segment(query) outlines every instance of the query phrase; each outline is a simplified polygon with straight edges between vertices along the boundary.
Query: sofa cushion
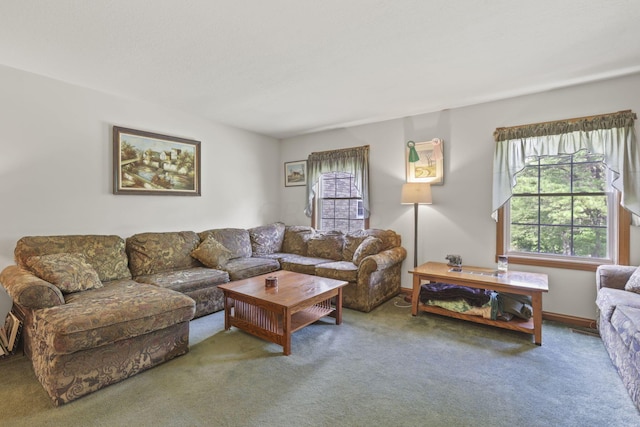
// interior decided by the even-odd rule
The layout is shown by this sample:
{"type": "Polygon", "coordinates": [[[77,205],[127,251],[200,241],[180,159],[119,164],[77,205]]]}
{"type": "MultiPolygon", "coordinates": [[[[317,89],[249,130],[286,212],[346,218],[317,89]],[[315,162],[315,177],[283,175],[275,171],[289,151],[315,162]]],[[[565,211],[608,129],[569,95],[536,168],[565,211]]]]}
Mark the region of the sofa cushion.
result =
{"type": "Polygon", "coordinates": [[[69,235],[65,236],[29,236],[19,239],[14,252],[16,263],[22,267],[26,266],[26,261],[29,257],[58,253],[82,253],[97,273],[102,282],[121,279],[131,279],[131,274],[128,267],[128,259],[125,250],[125,241],[121,237],[112,235],[69,235]]]}
{"type": "Polygon", "coordinates": [[[144,275],[154,274],[177,269],[200,267],[200,263],[191,256],[191,252],[199,246],[200,240],[197,234],[191,231],[183,231],[181,232],[153,232],[136,234],[126,239],[126,248],[129,258],[129,266],[134,277],[144,275]]]}
{"type": "Polygon", "coordinates": [[[340,232],[327,232],[323,233],[318,233],[308,241],[307,257],[323,258],[338,261],[343,259],[344,235],[340,232]]]}
{"type": "Polygon", "coordinates": [[[198,267],[189,269],[177,270],[150,275],[138,276],[135,278],[136,282],[151,284],[161,287],[184,293],[192,292],[200,289],[212,287],[229,281],[229,276],[227,272],[211,268],[198,267]]]}
{"type": "Polygon", "coordinates": [[[67,294],[102,287],[102,284],[97,273],[87,261],[83,254],[59,253],[39,256],[34,256],[27,259],[27,267],[36,274],[35,275],[59,288],[63,294],[67,294]]]}
{"type": "Polygon", "coordinates": [[[357,266],[361,265],[360,264],[367,256],[374,255],[380,252],[382,245],[382,241],[378,238],[371,236],[364,239],[355,251],[353,259],[353,263],[357,266]]]}
{"type": "Polygon", "coordinates": [[[381,251],[387,250],[392,248],[401,246],[401,236],[392,230],[372,229],[361,230],[367,236],[371,236],[379,238],[382,242],[381,251]]]}
{"type": "Polygon", "coordinates": [[[354,232],[350,232],[345,235],[345,239],[343,251],[343,261],[353,261],[354,256],[355,252],[365,238],[369,237],[363,233],[361,230],[354,232]]]}
{"type": "Polygon", "coordinates": [[[284,223],[279,222],[271,224],[252,228],[248,230],[250,237],[253,255],[265,255],[280,252],[283,244],[285,227],[284,223]]]}
{"type": "Polygon", "coordinates": [[[226,263],[222,268],[228,273],[231,280],[239,280],[263,274],[266,274],[280,269],[280,263],[275,259],[253,257],[248,258],[235,258],[226,263]]]}
{"type": "Polygon", "coordinates": [[[286,226],[283,241],[282,252],[304,256],[307,256],[308,240],[315,235],[315,231],[312,227],[306,226],[286,226]]]}
{"type": "Polygon", "coordinates": [[[617,332],[621,339],[627,347],[629,347],[635,335],[640,332],[640,308],[621,305],[616,307],[611,318],[611,324],[617,332]]]}
{"type": "Polygon", "coordinates": [[[638,293],[640,293],[640,267],[638,267],[629,278],[624,288],[627,291],[638,293]]]}
{"type": "Polygon", "coordinates": [[[191,320],[195,310],[195,302],[186,295],[159,287],[135,282],[131,280],[121,280],[106,284],[102,288],[71,294],[66,304],[40,310],[34,312],[34,324],[38,325],[36,333],[39,344],[53,348],[55,353],[66,354],[105,345],[165,328],[174,324],[191,320]]]}
{"type": "Polygon", "coordinates": [[[291,254],[280,260],[281,269],[298,273],[314,275],[315,274],[316,266],[325,263],[332,262],[332,260],[321,258],[310,257],[291,254]]]}
{"type": "Polygon", "coordinates": [[[352,262],[348,261],[337,261],[335,262],[323,263],[315,267],[315,275],[322,277],[351,282],[357,282],[358,267],[352,262]]]}
{"type": "Polygon", "coordinates": [[[207,267],[214,268],[219,268],[227,263],[231,257],[231,252],[223,245],[210,235],[194,250],[190,255],[198,260],[207,267]]]}
{"type": "Polygon", "coordinates": [[[212,236],[232,253],[230,259],[242,257],[250,257],[252,254],[251,242],[248,230],[233,228],[224,228],[222,229],[215,229],[204,231],[199,234],[201,240],[205,240],[208,236],[212,236]]]}
{"type": "Polygon", "coordinates": [[[601,315],[606,321],[610,321],[614,311],[618,306],[628,306],[640,308],[640,295],[635,293],[630,292],[619,289],[609,288],[602,288],[597,292],[596,303],[597,307],[601,310],[601,315]]]}

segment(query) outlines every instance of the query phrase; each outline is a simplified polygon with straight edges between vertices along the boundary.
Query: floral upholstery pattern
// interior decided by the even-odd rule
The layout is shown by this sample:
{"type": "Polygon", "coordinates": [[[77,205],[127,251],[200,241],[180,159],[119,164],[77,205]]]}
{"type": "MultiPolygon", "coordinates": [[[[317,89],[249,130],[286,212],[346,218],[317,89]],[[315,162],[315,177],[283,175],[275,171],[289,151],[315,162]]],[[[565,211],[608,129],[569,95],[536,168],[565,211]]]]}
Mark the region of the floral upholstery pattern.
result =
{"type": "Polygon", "coordinates": [[[55,354],[43,341],[37,342],[37,349],[33,353],[32,362],[36,376],[56,406],[67,403],[107,386],[113,384],[186,353],[189,351],[189,322],[183,322],[150,333],[118,341],[106,347],[97,347],[70,354],[55,354]]]}
{"type": "Polygon", "coordinates": [[[249,232],[253,256],[258,256],[276,253],[281,251],[284,239],[285,224],[280,222],[252,228],[248,230],[249,232]]]}
{"type": "Polygon", "coordinates": [[[191,256],[198,260],[207,267],[214,268],[219,268],[227,263],[233,254],[212,236],[210,234],[195,250],[191,252],[191,256]]]}
{"type": "Polygon", "coordinates": [[[199,246],[200,240],[197,234],[191,231],[167,232],[145,233],[136,234],[126,239],[126,250],[129,257],[129,267],[134,278],[138,276],[159,273],[176,269],[184,269],[202,266],[199,262],[190,256],[191,252],[199,246]]]}
{"type": "Polygon", "coordinates": [[[60,289],[50,283],[43,280],[36,276],[26,269],[13,265],[5,268],[0,274],[0,282],[5,286],[16,304],[29,309],[36,309],[56,306],[65,303],[64,297],[60,289]]]}
{"type": "Polygon", "coordinates": [[[290,254],[305,256],[307,256],[308,240],[315,235],[315,231],[312,227],[304,226],[286,226],[285,231],[282,248],[282,252],[290,254]]]}
{"type": "Polygon", "coordinates": [[[345,239],[343,251],[343,261],[353,261],[355,252],[360,245],[364,239],[368,237],[363,231],[358,231],[356,232],[350,232],[345,235],[345,239]]]}
{"type": "Polygon", "coordinates": [[[315,275],[332,279],[346,281],[353,283],[357,282],[358,268],[354,263],[347,261],[336,261],[334,262],[323,263],[315,266],[315,275]]]}
{"type": "Polygon", "coordinates": [[[374,255],[380,252],[380,248],[382,247],[382,241],[378,238],[371,236],[367,236],[361,243],[356,250],[353,257],[353,263],[359,266],[360,264],[367,256],[374,255]]]}
{"type": "Polygon", "coordinates": [[[205,240],[210,235],[232,253],[230,259],[242,257],[250,257],[252,254],[251,242],[248,230],[233,228],[225,228],[221,229],[215,229],[204,231],[198,234],[201,240],[205,240]]]}
{"type": "Polygon", "coordinates": [[[625,291],[629,291],[637,293],[640,293],[640,267],[638,267],[629,278],[629,279],[625,285],[625,291]]]}
{"type": "Polygon", "coordinates": [[[280,262],[281,268],[284,270],[291,271],[304,274],[308,274],[312,275],[315,274],[315,270],[316,266],[325,263],[332,261],[324,258],[319,258],[297,255],[288,255],[281,259],[280,262]]]}
{"type": "Polygon", "coordinates": [[[97,273],[87,261],[83,254],[58,253],[31,257],[27,259],[27,266],[35,275],[59,288],[64,293],[72,293],[102,287],[102,284],[97,273]]]}
{"type": "Polygon", "coordinates": [[[263,274],[266,274],[280,269],[280,263],[275,259],[251,257],[249,258],[236,258],[229,261],[223,268],[228,273],[231,281],[239,280],[263,274]]]}
{"type": "Polygon", "coordinates": [[[215,286],[229,281],[229,274],[220,270],[202,267],[197,267],[189,269],[179,270],[141,276],[136,276],[135,282],[150,284],[180,292],[188,295],[192,292],[201,289],[215,286]]]}
{"type": "Polygon", "coordinates": [[[307,256],[311,257],[322,258],[339,261],[343,259],[344,235],[340,232],[332,232],[328,233],[318,233],[313,237],[309,239],[308,243],[307,256]]]}
{"type": "Polygon", "coordinates": [[[400,246],[400,236],[389,230],[368,230],[346,237],[339,233],[319,233],[307,226],[287,226],[277,223],[248,230],[230,228],[209,230],[197,234],[193,232],[142,233],[126,238],[95,235],[79,236],[29,237],[19,239],[15,252],[17,265],[6,267],[0,274],[0,281],[24,313],[23,337],[25,354],[31,359],[35,374],[56,405],[63,404],[187,352],[189,343],[189,319],[221,310],[224,305],[223,294],[217,284],[283,269],[350,282],[343,290],[343,306],[367,312],[400,292],[401,261],[406,257],[406,250],[400,246]],[[64,294],[54,285],[36,276],[25,267],[29,257],[78,252],[96,272],[104,287],[64,294]],[[190,255],[210,236],[232,252],[229,261],[220,269],[208,268],[190,255]],[[359,266],[351,261],[367,236],[376,236],[384,243],[379,253],[362,257],[359,266]],[[345,259],[345,246],[349,247],[350,259],[345,259]]]}
{"type": "Polygon", "coordinates": [[[638,268],[632,266],[610,265],[600,265],[596,272],[597,297],[596,302],[598,315],[597,324],[601,339],[633,402],[640,410],[640,294],[625,289],[625,285],[638,268]]]}
{"type": "Polygon", "coordinates": [[[113,280],[131,278],[131,274],[128,268],[128,259],[125,250],[125,242],[120,236],[100,235],[71,235],[67,236],[30,236],[19,239],[14,252],[16,261],[19,266],[26,266],[27,259],[31,257],[59,253],[80,253],[84,254],[88,263],[94,268],[102,282],[113,280]]]}
{"type": "Polygon", "coordinates": [[[113,343],[126,337],[131,338],[168,327],[174,324],[191,320],[195,310],[193,300],[180,293],[150,285],[123,280],[101,288],[70,294],[67,299],[66,304],[36,311],[34,320],[39,326],[36,338],[57,354],[66,354],[113,343]]]}

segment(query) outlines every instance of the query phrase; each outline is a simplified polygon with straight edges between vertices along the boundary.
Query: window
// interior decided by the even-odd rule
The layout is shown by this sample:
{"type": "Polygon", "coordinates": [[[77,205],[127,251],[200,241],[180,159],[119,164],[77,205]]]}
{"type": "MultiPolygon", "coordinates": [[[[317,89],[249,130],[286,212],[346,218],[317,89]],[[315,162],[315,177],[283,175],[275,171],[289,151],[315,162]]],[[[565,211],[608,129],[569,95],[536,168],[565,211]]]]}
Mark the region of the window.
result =
{"type": "Polygon", "coordinates": [[[316,214],[315,223],[318,224],[317,228],[321,230],[340,230],[345,233],[366,228],[365,223],[363,201],[361,196],[355,184],[353,175],[345,172],[332,172],[322,174],[319,181],[319,189],[314,212],[316,214]]]}
{"type": "Polygon", "coordinates": [[[351,148],[311,153],[308,158],[307,204],[305,208],[305,214],[311,218],[311,226],[323,230],[341,230],[345,232],[369,228],[369,182],[368,178],[369,168],[368,164],[369,145],[351,148]]]}
{"type": "Polygon", "coordinates": [[[513,188],[513,194],[505,209],[505,253],[512,257],[526,257],[560,261],[579,262],[600,264],[612,262],[617,252],[615,245],[617,217],[616,201],[607,179],[607,170],[600,155],[594,155],[582,150],[574,154],[534,158],[517,176],[517,183],[513,188]]]}
{"type": "Polygon", "coordinates": [[[635,148],[633,126],[636,115],[628,110],[620,113],[497,129],[494,134],[497,143],[494,160],[493,205],[498,221],[496,255],[507,254],[511,263],[546,266],[594,271],[598,265],[610,263],[629,264],[629,226],[634,212],[634,226],[639,221],[640,207],[635,181],[640,165],[640,156],[635,148]]]}

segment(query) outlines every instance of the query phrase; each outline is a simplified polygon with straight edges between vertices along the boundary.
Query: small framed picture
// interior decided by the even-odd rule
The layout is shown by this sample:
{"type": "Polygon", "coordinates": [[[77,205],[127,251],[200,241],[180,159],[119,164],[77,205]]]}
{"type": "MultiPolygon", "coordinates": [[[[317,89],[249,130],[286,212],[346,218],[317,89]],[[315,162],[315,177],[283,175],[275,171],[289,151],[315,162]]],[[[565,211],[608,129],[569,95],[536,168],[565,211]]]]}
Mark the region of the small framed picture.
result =
{"type": "Polygon", "coordinates": [[[429,183],[432,185],[442,185],[444,181],[443,148],[442,140],[438,138],[432,139],[434,140],[414,143],[413,141],[409,141],[406,150],[406,181],[410,183],[429,183]],[[411,157],[411,152],[414,149],[414,156],[417,155],[417,159],[411,157]]]}
{"type": "Polygon", "coordinates": [[[307,160],[300,160],[302,161],[285,162],[284,166],[285,180],[285,187],[298,186],[305,186],[307,181],[307,160]]]}

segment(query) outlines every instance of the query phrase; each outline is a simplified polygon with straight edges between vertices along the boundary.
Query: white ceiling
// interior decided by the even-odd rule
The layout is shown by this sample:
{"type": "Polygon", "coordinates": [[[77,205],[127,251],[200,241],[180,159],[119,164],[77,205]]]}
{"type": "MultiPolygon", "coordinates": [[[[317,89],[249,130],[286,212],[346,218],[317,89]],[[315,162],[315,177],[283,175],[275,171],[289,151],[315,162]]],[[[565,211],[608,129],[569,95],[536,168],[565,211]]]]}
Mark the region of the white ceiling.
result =
{"type": "Polygon", "coordinates": [[[0,0],[0,64],[90,88],[177,108],[215,121],[280,138],[326,129],[366,123],[469,105],[581,83],[640,72],[640,1],[636,0],[300,0],[30,0],[0,0]]]}

